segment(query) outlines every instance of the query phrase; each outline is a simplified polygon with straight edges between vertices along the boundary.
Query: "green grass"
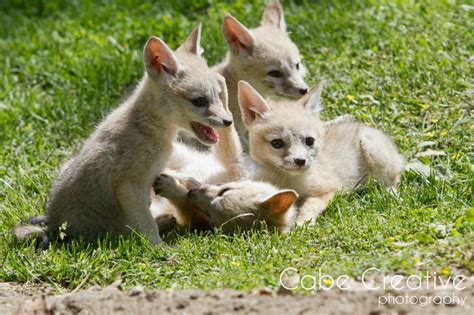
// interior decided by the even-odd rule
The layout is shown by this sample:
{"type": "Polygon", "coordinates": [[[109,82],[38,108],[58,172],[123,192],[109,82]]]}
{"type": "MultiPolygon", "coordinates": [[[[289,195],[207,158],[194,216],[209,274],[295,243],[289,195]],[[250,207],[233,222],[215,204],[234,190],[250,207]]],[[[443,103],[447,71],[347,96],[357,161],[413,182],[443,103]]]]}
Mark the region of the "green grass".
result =
{"type": "Polygon", "coordinates": [[[312,84],[323,78],[331,81],[324,94],[325,119],[348,113],[392,135],[409,161],[424,149],[416,146],[424,141],[434,141],[432,149],[446,152],[445,156],[417,158],[432,171],[429,177],[407,171],[399,188],[400,198],[396,199],[372,182],[363,192],[336,198],[314,226],[298,228],[287,236],[260,229],[232,237],[219,234],[184,234],[161,246],[151,247],[139,238],[105,240],[92,244],[74,242],[68,245],[55,243],[46,251],[35,252],[33,243],[16,244],[8,229],[31,215],[43,213],[48,192],[60,166],[74,153],[102,118],[130,92],[143,73],[142,48],[149,34],[160,36],[172,47],[177,47],[198,20],[203,22],[203,48],[210,65],[219,62],[226,50],[219,26],[225,12],[230,12],[248,26],[257,26],[263,9],[263,2],[250,0],[220,3],[209,0],[167,2],[99,1],[18,1],[0,2],[0,99],[1,145],[0,280],[41,283],[50,286],[72,289],[80,285],[109,284],[120,276],[128,287],[138,283],[155,288],[230,288],[246,290],[264,287],[277,288],[280,271],[288,267],[297,267],[305,274],[315,274],[319,269],[334,276],[345,274],[358,278],[367,267],[377,267],[388,273],[414,274],[430,270],[446,275],[472,271],[473,217],[473,89],[474,13],[472,2],[436,1],[327,1],[283,3],[292,38],[300,48],[308,72],[307,81],[312,84]]]}

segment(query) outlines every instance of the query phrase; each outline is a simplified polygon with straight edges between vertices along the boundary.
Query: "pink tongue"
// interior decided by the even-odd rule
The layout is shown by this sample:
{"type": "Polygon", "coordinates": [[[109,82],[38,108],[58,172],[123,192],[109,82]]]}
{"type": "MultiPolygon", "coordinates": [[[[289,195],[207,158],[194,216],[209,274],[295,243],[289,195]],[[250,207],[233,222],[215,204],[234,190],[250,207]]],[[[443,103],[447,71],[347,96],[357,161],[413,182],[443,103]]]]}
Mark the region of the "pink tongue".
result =
{"type": "Polygon", "coordinates": [[[219,139],[218,135],[214,130],[214,129],[203,125],[201,126],[203,133],[208,140],[213,143],[217,143],[219,139]]]}

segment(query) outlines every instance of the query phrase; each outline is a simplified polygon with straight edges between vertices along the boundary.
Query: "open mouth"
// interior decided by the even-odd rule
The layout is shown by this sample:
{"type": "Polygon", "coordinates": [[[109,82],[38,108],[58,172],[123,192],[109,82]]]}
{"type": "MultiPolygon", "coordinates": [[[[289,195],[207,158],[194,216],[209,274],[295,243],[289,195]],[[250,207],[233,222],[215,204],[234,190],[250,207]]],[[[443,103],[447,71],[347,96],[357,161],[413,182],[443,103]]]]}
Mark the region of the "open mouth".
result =
{"type": "Polygon", "coordinates": [[[219,138],[218,134],[216,132],[213,128],[204,125],[198,122],[191,122],[191,126],[195,134],[199,140],[206,144],[214,144],[218,142],[219,138]]]}

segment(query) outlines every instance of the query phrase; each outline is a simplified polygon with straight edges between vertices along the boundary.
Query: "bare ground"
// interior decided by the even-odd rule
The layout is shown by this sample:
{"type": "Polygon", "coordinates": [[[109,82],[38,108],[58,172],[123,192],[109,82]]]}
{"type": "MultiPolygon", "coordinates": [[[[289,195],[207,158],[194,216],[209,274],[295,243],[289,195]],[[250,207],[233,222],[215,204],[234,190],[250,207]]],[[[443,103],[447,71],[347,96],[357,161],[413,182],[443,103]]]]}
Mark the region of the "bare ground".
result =
{"type": "Polygon", "coordinates": [[[284,290],[275,295],[265,289],[251,293],[245,293],[229,290],[199,291],[195,290],[175,291],[146,291],[139,287],[123,291],[119,283],[105,288],[93,287],[86,290],[58,295],[54,295],[51,289],[43,289],[38,287],[11,283],[0,283],[0,314],[7,314],[195,314],[227,314],[231,313],[248,314],[312,314],[316,313],[350,314],[474,314],[474,287],[472,278],[466,290],[431,290],[416,292],[355,290],[350,292],[337,290],[319,291],[312,295],[293,295],[284,290]],[[433,300],[425,306],[406,302],[406,294],[410,297],[425,297],[433,300]],[[394,303],[380,305],[386,296],[405,297],[404,303],[394,303]],[[434,299],[436,297],[453,297],[465,298],[464,304],[448,299],[434,299]]]}

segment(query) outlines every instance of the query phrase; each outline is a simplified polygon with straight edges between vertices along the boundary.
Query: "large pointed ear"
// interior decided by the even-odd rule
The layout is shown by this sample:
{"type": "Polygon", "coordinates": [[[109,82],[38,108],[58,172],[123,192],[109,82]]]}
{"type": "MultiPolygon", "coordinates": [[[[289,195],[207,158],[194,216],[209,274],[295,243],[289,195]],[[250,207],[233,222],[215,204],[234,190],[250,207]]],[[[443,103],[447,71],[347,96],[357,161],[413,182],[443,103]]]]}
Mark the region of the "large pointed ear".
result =
{"type": "Polygon", "coordinates": [[[268,198],[259,205],[268,213],[272,215],[281,215],[285,213],[294,203],[298,197],[298,195],[295,191],[291,190],[282,190],[268,198]]]}
{"type": "Polygon", "coordinates": [[[224,18],[222,29],[225,39],[228,44],[230,48],[231,52],[236,54],[243,53],[251,56],[254,45],[254,38],[248,29],[244,26],[236,19],[230,15],[226,15],[224,18]]]}
{"type": "Polygon", "coordinates": [[[286,24],[285,22],[283,10],[279,0],[269,0],[264,11],[261,23],[263,25],[269,25],[274,26],[285,32],[286,32],[286,24]]]}
{"type": "Polygon", "coordinates": [[[321,81],[314,87],[302,98],[301,97],[301,102],[306,109],[312,114],[316,114],[322,111],[323,108],[321,102],[321,94],[323,89],[326,84],[326,80],[322,80],[324,81],[321,81]]]}
{"type": "Polygon", "coordinates": [[[200,22],[195,26],[193,30],[183,43],[177,50],[180,51],[191,53],[196,55],[201,56],[204,50],[202,49],[200,45],[201,37],[201,30],[202,26],[200,22]]]}
{"type": "Polygon", "coordinates": [[[144,58],[146,69],[149,75],[153,76],[157,76],[165,72],[171,75],[175,76],[178,71],[180,67],[179,62],[175,55],[169,48],[160,38],[154,37],[150,37],[147,42],[144,49],[144,58]]]}
{"type": "Polygon", "coordinates": [[[238,101],[242,115],[242,117],[244,124],[247,128],[251,126],[256,120],[264,117],[265,113],[269,112],[270,108],[266,102],[263,98],[251,85],[244,81],[238,81],[238,101]]]}

